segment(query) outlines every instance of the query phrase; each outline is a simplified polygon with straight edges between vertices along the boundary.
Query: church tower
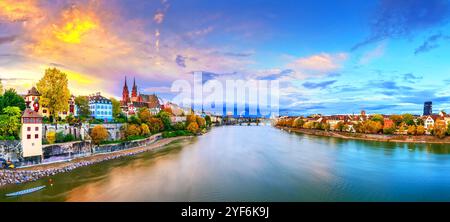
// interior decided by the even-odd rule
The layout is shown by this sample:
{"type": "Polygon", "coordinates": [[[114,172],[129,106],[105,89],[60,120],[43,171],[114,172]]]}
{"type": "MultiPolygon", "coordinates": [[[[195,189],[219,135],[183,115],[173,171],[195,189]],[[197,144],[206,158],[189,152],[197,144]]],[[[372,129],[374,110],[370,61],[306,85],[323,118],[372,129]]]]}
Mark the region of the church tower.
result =
{"type": "Polygon", "coordinates": [[[137,88],[135,80],[135,78],[134,78],[132,90],[132,94],[131,97],[133,98],[137,98],[138,94],[137,92],[137,88]]]}
{"type": "Polygon", "coordinates": [[[127,83],[127,79],[125,76],[125,83],[123,87],[122,99],[122,103],[125,105],[129,103],[130,101],[129,91],[128,88],[127,83]]]}

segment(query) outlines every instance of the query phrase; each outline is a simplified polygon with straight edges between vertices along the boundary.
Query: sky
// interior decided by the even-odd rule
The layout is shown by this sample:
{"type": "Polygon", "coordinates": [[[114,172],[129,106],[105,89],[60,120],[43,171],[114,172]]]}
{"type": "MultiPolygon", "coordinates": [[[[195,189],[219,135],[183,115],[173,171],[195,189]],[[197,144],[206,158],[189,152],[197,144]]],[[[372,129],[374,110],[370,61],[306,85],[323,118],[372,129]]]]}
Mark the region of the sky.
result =
{"type": "Polygon", "coordinates": [[[296,115],[317,113],[328,114],[358,113],[363,109],[370,113],[406,113],[421,114],[424,101],[433,101],[433,110],[450,110],[450,2],[446,0],[386,0],[370,1],[348,0],[344,1],[252,0],[145,0],[0,0],[0,77],[5,88],[14,88],[20,93],[24,93],[43,76],[45,69],[55,67],[68,74],[70,90],[75,95],[87,95],[100,91],[104,95],[120,98],[125,75],[130,87],[135,77],[140,92],[147,94],[155,93],[170,101],[175,95],[169,91],[174,80],[192,79],[194,71],[206,72],[209,79],[241,79],[278,80],[280,85],[280,114],[296,115]]]}

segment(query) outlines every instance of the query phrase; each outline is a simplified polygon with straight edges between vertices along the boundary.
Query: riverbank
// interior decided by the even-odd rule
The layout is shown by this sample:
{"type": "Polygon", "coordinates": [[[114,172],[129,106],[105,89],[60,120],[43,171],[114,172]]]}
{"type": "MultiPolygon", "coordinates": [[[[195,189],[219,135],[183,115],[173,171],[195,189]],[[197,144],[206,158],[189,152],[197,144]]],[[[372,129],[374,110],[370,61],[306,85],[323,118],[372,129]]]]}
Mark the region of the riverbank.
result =
{"type": "Polygon", "coordinates": [[[109,160],[115,159],[126,156],[130,156],[145,152],[151,151],[157,149],[175,141],[193,137],[191,136],[180,136],[182,137],[165,138],[157,141],[147,146],[138,147],[107,153],[102,153],[70,160],[70,161],[54,163],[43,165],[38,165],[25,168],[10,170],[0,170],[0,187],[10,184],[17,184],[34,181],[45,177],[52,176],[57,174],[71,171],[77,168],[90,165],[109,160]]]}
{"type": "Polygon", "coordinates": [[[406,143],[419,143],[442,144],[450,144],[450,137],[446,137],[442,139],[440,139],[434,136],[428,135],[417,136],[403,135],[395,135],[373,134],[352,133],[346,132],[326,131],[314,129],[302,129],[286,127],[282,127],[276,126],[276,128],[284,130],[291,132],[294,132],[311,135],[332,137],[345,139],[349,139],[371,141],[387,142],[406,143]]]}

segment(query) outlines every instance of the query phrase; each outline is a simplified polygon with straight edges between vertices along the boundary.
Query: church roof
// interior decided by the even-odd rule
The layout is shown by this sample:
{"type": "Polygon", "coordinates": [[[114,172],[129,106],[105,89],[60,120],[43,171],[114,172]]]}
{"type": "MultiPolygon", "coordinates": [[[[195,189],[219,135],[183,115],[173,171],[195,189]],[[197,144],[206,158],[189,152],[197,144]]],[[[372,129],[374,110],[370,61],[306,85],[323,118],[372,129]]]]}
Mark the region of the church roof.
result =
{"type": "Polygon", "coordinates": [[[148,103],[149,108],[159,108],[161,104],[160,103],[159,99],[155,94],[151,95],[140,94],[140,97],[141,95],[143,101],[147,103],[148,103]]]}
{"type": "Polygon", "coordinates": [[[36,87],[33,86],[29,91],[28,89],[28,92],[26,96],[40,96],[40,94],[36,88],[36,87]]]}

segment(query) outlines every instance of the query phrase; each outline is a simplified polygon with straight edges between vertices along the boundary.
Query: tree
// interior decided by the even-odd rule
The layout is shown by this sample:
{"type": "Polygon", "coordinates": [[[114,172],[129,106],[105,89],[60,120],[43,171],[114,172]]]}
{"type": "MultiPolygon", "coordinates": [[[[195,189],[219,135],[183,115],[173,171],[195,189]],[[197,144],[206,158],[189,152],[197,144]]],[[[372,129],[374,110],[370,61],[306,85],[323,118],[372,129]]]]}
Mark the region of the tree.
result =
{"type": "Polygon", "coordinates": [[[50,144],[54,144],[56,140],[56,132],[52,131],[50,132],[48,132],[46,136],[47,142],[50,144]]]}
{"type": "Polygon", "coordinates": [[[402,115],[392,115],[391,114],[390,119],[394,122],[395,126],[398,126],[402,123],[403,119],[402,115]]]}
{"type": "Polygon", "coordinates": [[[416,135],[424,135],[425,133],[425,129],[423,125],[419,125],[418,127],[417,125],[416,131],[416,135]]]}
{"type": "Polygon", "coordinates": [[[142,124],[141,125],[141,134],[144,136],[150,135],[150,130],[148,125],[144,123],[142,124]]]}
{"type": "Polygon", "coordinates": [[[411,126],[411,125],[415,125],[414,118],[415,117],[411,114],[406,113],[408,114],[403,114],[402,117],[403,117],[403,121],[406,125],[411,126]]]}
{"type": "Polygon", "coordinates": [[[142,122],[140,118],[134,115],[132,116],[128,119],[129,124],[130,123],[133,124],[140,125],[142,122]]]}
{"type": "Polygon", "coordinates": [[[206,123],[205,119],[199,116],[198,115],[196,120],[198,127],[203,129],[204,128],[206,127],[206,123]]]}
{"type": "Polygon", "coordinates": [[[192,122],[196,122],[196,116],[192,114],[188,115],[186,117],[186,124],[188,125],[192,122]]]}
{"type": "Polygon", "coordinates": [[[0,81],[0,97],[3,93],[3,86],[1,78],[0,81]]]}
{"type": "Polygon", "coordinates": [[[164,129],[164,125],[162,121],[158,118],[153,117],[151,118],[150,119],[148,124],[151,132],[153,133],[157,133],[163,130],[164,129]]]}
{"type": "Polygon", "coordinates": [[[77,96],[75,99],[75,103],[77,107],[78,114],[80,118],[87,118],[91,115],[90,110],[89,101],[88,97],[84,96],[77,96]]]}
{"type": "Polygon", "coordinates": [[[392,127],[383,128],[383,133],[386,134],[394,134],[395,130],[395,127],[394,126],[392,127]]]}
{"type": "Polygon", "coordinates": [[[148,123],[152,115],[149,109],[144,107],[138,110],[138,116],[141,120],[144,123],[148,123]]]}
{"type": "Polygon", "coordinates": [[[408,127],[407,132],[408,135],[415,135],[416,133],[416,127],[413,125],[412,125],[408,127]]]}
{"type": "Polygon", "coordinates": [[[383,126],[382,125],[379,121],[375,121],[369,120],[362,123],[362,132],[365,133],[370,133],[374,134],[378,133],[382,130],[383,126]]]}
{"type": "Polygon", "coordinates": [[[192,122],[187,126],[187,130],[194,134],[196,134],[198,132],[199,128],[198,124],[196,122],[192,122]]]}
{"type": "Polygon", "coordinates": [[[164,111],[160,111],[157,115],[156,117],[160,119],[161,119],[162,123],[163,121],[164,126],[164,130],[170,130],[171,128],[171,123],[170,114],[164,111]]]}
{"type": "Polygon", "coordinates": [[[336,124],[335,129],[336,130],[337,130],[341,132],[344,130],[345,124],[341,121],[340,121],[336,124]]]}
{"type": "Polygon", "coordinates": [[[297,128],[302,128],[304,124],[304,121],[302,117],[297,117],[294,121],[292,127],[297,128]]]}
{"type": "Polygon", "coordinates": [[[119,101],[116,99],[112,97],[110,99],[112,103],[112,112],[113,118],[120,118],[120,114],[122,114],[121,106],[120,101],[119,101]]]}
{"type": "Polygon", "coordinates": [[[129,124],[126,129],[126,137],[129,138],[133,136],[137,136],[141,135],[141,127],[139,125],[133,124],[129,124]]]}
{"type": "Polygon", "coordinates": [[[447,125],[447,135],[450,135],[450,122],[448,122],[447,125]]]}
{"type": "Polygon", "coordinates": [[[15,90],[16,89],[7,89],[1,97],[0,95],[0,111],[2,111],[3,113],[4,108],[9,107],[17,107],[21,110],[19,111],[24,111],[26,107],[26,105],[25,101],[22,96],[18,95],[15,90]]]}
{"type": "Polygon", "coordinates": [[[206,117],[205,115],[205,119],[207,127],[211,127],[212,123],[211,118],[208,114],[206,117]]]}
{"type": "Polygon", "coordinates": [[[14,136],[15,138],[19,138],[18,137],[21,124],[20,118],[21,120],[21,112],[19,108],[17,107],[7,107],[2,110],[4,114],[0,115],[0,135],[3,136],[14,136]]]}
{"type": "Polygon", "coordinates": [[[384,118],[383,115],[379,114],[376,114],[372,116],[371,119],[373,121],[380,122],[382,124],[384,122],[384,118]]]}
{"type": "Polygon", "coordinates": [[[441,139],[445,137],[446,135],[447,130],[445,122],[441,120],[439,120],[435,122],[434,131],[433,131],[435,136],[441,139]]]}
{"type": "Polygon", "coordinates": [[[94,144],[98,145],[102,142],[104,141],[109,137],[107,129],[101,125],[96,125],[92,130],[91,135],[90,135],[94,144]]]}
{"type": "Polygon", "coordinates": [[[68,101],[70,98],[70,92],[68,86],[68,82],[67,75],[56,68],[46,69],[44,76],[37,84],[37,88],[41,95],[41,105],[47,107],[51,115],[56,119],[57,119],[59,111],[60,112],[68,110],[68,101]]]}

